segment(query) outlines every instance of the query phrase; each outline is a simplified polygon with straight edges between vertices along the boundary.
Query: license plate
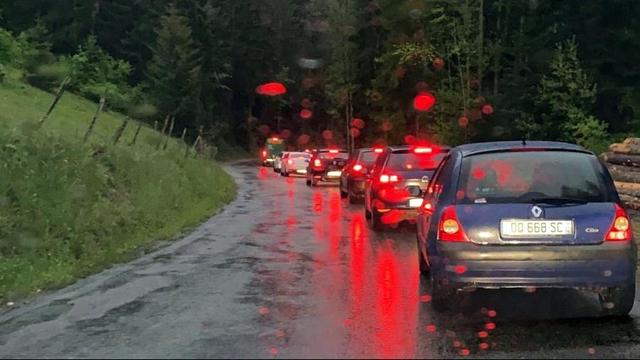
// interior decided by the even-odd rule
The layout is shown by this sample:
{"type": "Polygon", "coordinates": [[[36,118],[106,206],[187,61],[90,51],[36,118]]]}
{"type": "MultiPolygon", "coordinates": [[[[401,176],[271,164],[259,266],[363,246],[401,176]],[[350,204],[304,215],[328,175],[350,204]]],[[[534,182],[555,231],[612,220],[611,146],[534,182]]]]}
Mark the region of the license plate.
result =
{"type": "Polygon", "coordinates": [[[530,237],[534,236],[543,237],[553,236],[574,235],[574,226],[573,221],[569,220],[501,220],[501,233],[503,237],[517,238],[520,237],[530,237]]]}
{"type": "Polygon", "coordinates": [[[329,171],[327,174],[328,177],[340,177],[341,175],[341,171],[329,171]]]}
{"type": "Polygon", "coordinates": [[[301,170],[297,170],[297,173],[302,174],[306,174],[307,172],[308,171],[303,169],[301,170]]]}
{"type": "Polygon", "coordinates": [[[423,200],[422,198],[419,198],[415,199],[410,199],[409,202],[409,206],[413,208],[417,208],[421,206],[423,202],[423,200]]]}

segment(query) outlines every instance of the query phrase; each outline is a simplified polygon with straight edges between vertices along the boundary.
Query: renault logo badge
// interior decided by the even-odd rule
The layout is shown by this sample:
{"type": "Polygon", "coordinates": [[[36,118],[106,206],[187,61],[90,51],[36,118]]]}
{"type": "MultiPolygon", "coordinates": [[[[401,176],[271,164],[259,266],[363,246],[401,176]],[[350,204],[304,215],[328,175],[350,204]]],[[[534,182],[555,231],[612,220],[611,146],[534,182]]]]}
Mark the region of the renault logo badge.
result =
{"type": "Polygon", "coordinates": [[[541,208],[537,206],[533,206],[531,211],[534,217],[536,218],[540,218],[543,212],[542,208],[541,208]]]}
{"type": "Polygon", "coordinates": [[[427,176],[423,176],[421,179],[421,181],[425,183],[429,182],[429,177],[427,176]]]}

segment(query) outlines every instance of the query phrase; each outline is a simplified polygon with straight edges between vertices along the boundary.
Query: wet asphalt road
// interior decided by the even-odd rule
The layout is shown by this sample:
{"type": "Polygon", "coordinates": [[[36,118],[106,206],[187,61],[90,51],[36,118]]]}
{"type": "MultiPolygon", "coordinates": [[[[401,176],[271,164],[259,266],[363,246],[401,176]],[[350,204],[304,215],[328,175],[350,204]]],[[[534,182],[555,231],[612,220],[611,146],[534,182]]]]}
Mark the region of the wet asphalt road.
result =
{"type": "Polygon", "coordinates": [[[278,177],[272,170],[245,163],[227,167],[239,184],[238,199],[186,237],[128,264],[120,265],[61,290],[41,296],[0,316],[0,357],[136,357],[394,357],[569,357],[640,357],[640,306],[636,306],[628,319],[583,318],[599,311],[594,296],[575,292],[509,291],[475,293],[465,298],[465,304],[447,313],[434,313],[429,303],[429,284],[419,276],[415,235],[408,225],[379,234],[370,232],[361,207],[341,200],[336,186],[306,187],[303,179],[278,177]],[[575,319],[551,320],[559,316],[579,318],[575,319]]]}

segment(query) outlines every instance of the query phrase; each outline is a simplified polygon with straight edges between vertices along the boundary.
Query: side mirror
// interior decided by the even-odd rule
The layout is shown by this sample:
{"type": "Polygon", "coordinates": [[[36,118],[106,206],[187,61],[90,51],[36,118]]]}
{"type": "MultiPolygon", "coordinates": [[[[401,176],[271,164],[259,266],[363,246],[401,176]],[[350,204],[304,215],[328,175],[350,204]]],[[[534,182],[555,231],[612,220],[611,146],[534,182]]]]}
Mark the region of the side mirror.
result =
{"type": "Polygon", "coordinates": [[[429,215],[433,214],[434,209],[434,205],[433,200],[431,197],[425,197],[422,204],[419,209],[419,212],[429,215]]]}

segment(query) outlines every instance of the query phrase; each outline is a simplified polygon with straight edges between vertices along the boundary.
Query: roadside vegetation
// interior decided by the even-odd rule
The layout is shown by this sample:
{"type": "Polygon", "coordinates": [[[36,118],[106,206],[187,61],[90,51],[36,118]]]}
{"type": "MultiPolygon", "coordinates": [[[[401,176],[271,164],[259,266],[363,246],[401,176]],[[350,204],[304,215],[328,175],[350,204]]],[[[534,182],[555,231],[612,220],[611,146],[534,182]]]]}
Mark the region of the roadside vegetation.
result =
{"type": "MultiPolygon", "coordinates": [[[[82,141],[98,105],[86,90],[71,90],[88,98],[66,91],[46,122],[39,124],[55,95],[27,84],[36,77],[59,84],[58,68],[51,73],[41,70],[31,73],[25,65],[33,48],[31,43],[22,43],[4,33],[5,45],[13,45],[11,61],[3,63],[0,90],[0,302],[5,303],[49,288],[58,287],[108,267],[115,263],[129,260],[163,240],[170,239],[207,218],[235,197],[235,185],[229,175],[210,159],[211,154],[182,141],[164,136],[147,124],[131,120],[115,144],[115,137],[126,118],[133,119],[133,110],[126,116],[113,110],[127,111],[127,106],[106,106],[87,141],[82,141]]],[[[150,107],[143,103],[137,110],[150,107]]]]}

